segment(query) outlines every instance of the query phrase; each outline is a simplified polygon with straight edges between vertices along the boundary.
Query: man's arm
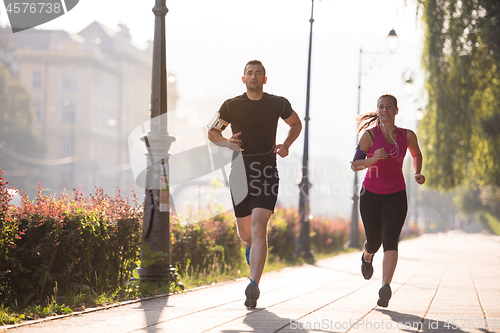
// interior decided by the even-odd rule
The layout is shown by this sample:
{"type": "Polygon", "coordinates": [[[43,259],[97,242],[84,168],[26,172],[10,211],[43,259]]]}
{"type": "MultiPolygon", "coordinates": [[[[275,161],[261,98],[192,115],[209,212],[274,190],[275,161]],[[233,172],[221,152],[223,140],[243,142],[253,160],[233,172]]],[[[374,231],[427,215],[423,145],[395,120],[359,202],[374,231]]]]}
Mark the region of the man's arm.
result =
{"type": "Polygon", "coordinates": [[[293,142],[297,139],[302,129],[302,124],[296,112],[293,111],[292,115],[286,119],[283,120],[287,123],[290,127],[288,134],[286,138],[282,144],[277,145],[274,152],[283,158],[287,156],[289,152],[289,148],[293,142]]]}
{"type": "Polygon", "coordinates": [[[240,148],[241,144],[241,140],[238,138],[241,133],[241,132],[237,133],[233,135],[228,139],[226,138],[222,135],[222,131],[219,130],[214,128],[208,131],[208,136],[209,140],[218,146],[227,148],[238,151],[243,150],[240,148]]]}

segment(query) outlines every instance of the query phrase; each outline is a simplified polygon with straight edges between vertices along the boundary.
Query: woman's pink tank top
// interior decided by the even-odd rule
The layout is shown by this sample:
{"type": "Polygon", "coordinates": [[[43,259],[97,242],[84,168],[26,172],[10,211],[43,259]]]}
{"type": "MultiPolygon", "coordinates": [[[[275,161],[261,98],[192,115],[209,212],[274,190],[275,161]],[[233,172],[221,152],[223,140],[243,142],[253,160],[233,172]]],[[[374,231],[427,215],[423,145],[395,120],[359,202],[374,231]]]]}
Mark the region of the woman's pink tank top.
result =
{"type": "Polygon", "coordinates": [[[402,167],[407,148],[407,133],[406,129],[400,128],[396,128],[396,141],[399,146],[399,153],[390,155],[396,145],[388,143],[383,134],[380,125],[373,128],[372,133],[374,137],[374,141],[372,146],[367,153],[367,158],[372,157],[375,151],[383,147],[387,154],[387,158],[378,160],[377,162],[369,167],[364,180],[363,185],[368,191],[379,194],[386,194],[398,192],[406,189],[406,186],[402,170],[402,167]]]}

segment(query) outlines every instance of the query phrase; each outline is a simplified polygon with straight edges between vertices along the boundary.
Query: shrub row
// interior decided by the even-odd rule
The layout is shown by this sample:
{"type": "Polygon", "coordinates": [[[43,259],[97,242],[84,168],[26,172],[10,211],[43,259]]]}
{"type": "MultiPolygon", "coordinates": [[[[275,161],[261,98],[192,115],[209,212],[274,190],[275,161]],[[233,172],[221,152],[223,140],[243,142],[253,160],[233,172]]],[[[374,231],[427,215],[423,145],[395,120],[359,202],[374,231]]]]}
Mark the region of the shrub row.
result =
{"type": "Polygon", "coordinates": [[[228,213],[224,213],[217,216],[201,222],[183,225],[178,220],[176,216],[172,216],[170,225],[171,243],[171,262],[181,276],[188,273],[195,274],[202,272],[206,272],[215,266],[222,270],[236,269],[245,262],[241,252],[242,243],[237,234],[234,216],[228,213]]]}
{"type": "MultiPolygon", "coordinates": [[[[87,197],[76,191],[72,195],[62,194],[57,197],[44,195],[39,187],[35,200],[31,201],[23,194],[21,206],[9,206],[8,183],[4,180],[0,169],[0,305],[23,307],[32,304],[47,303],[54,294],[78,291],[84,288],[98,292],[115,290],[128,280],[134,268],[138,265],[141,246],[143,206],[134,194],[131,198],[121,196],[119,190],[114,197],[110,197],[97,187],[94,194],[87,197]]],[[[220,269],[227,270],[238,269],[245,265],[243,242],[239,239],[233,213],[225,212],[199,223],[181,224],[176,216],[171,216],[171,261],[180,275],[208,272],[215,265],[220,269]]],[[[297,240],[301,226],[297,209],[276,209],[270,220],[268,238],[270,257],[282,260],[296,260],[297,240]]],[[[342,249],[349,236],[349,221],[339,218],[333,220],[315,218],[310,222],[311,248],[315,253],[331,253],[342,249]]]]}
{"type": "MultiPolygon", "coordinates": [[[[244,257],[244,243],[238,238],[234,215],[230,212],[226,212],[201,222],[182,226],[174,215],[171,222],[171,234],[172,240],[171,261],[176,267],[181,276],[188,272],[197,273],[206,271],[216,264],[219,269],[236,269],[246,264],[244,257]]],[[[269,222],[268,235],[269,257],[292,261],[296,259],[298,244],[298,237],[301,227],[298,211],[292,208],[286,209],[276,209],[269,222]]],[[[340,218],[334,219],[320,219],[316,218],[310,221],[311,249],[316,253],[331,253],[342,250],[349,237],[350,227],[348,221],[340,218]]]]}
{"type": "Polygon", "coordinates": [[[135,267],[139,251],[141,239],[140,211],[118,192],[114,198],[109,197],[100,189],[96,189],[96,193],[87,198],[75,191],[72,197],[64,193],[56,197],[43,195],[39,187],[36,199],[32,202],[22,194],[22,204],[17,206],[8,206],[9,195],[5,189],[6,182],[1,177],[0,190],[0,295],[2,303],[24,307],[31,303],[38,303],[46,301],[58,291],[63,293],[80,288],[90,288],[97,291],[105,291],[121,285],[130,275],[130,271],[135,267]]]}

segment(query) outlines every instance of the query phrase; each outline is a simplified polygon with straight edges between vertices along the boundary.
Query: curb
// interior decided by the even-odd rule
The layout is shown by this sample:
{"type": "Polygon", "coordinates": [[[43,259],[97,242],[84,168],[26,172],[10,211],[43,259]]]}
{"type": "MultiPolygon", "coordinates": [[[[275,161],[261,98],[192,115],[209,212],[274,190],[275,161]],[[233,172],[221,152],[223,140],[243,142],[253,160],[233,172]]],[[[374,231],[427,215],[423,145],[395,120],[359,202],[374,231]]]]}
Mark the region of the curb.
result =
{"type": "Polygon", "coordinates": [[[0,326],[0,332],[5,331],[16,328],[22,327],[54,320],[66,318],[74,316],[82,315],[90,313],[99,311],[106,310],[117,307],[131,304],[154,299],[171,296],[179,293],[167,293],[169,294],[164,294],[126,301],[100,307],[86,309],[82,311],[76,312],[69,314],[59,315],[47,317],[30,321],[27,321],[22,323],[3,326],[0,326]]]}
{"type": "Polygon", "coordinates": [[[213,286],[242,280],[247,278],[242,277],[237,279],[228,281],[220,282],[202,286],[197,287],[179,292],[174,292],[166,294],[162,294],[143,298],[125,301],[108,305],[101,307],[91,308],[69,314],[59,315],[47,317],[30,321],[23,322],[18,324],[14,324],[10,325],[0,326],[0,332],[5,332],[12,329],[18,328],[41,323],[70,317],[77,316],[99,311],[108,310],[112,308],[128,305],[140,302],[176,295],[183,294],[189,292],[195,291],[213,286]]]}

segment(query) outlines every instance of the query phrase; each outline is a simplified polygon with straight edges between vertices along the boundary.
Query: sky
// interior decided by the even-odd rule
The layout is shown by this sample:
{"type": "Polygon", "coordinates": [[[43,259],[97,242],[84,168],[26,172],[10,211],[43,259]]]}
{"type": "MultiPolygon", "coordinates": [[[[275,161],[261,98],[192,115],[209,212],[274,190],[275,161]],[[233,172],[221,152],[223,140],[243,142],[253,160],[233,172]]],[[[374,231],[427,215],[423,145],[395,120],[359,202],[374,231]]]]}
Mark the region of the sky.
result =
{"type": "MultiPolygon", "coordinates": [[[[314,6],[313,38],[312,42],[309,141],[310,167],[329,161],[339,167],[347,183],[351,184],[353,178],[349,163],[356,147],[355,118],[358,108],[358,93],[360,49],[363,49],[361,77],[360,113],[374,110],[378,96],[385,93],[394,94],[398,99],[400,111],[395,125],[416,130],[417,112],[425,103],[422,91],[423,76],[420,69],[423,35],[414,0],[352,0],[348,1],[330,0],[315,0],[314,6]],[[392,28],[397,32],[399,43],[395,52],[390,53],[386,44],[386,37],[392,28]],[[413,89],[405,89],[404,79],[409,74],[414,81],[413,89]]],[[[241,94],[245,91],[241,78],[244,65],[248,60],[260,59],[266,68],[268,80],[264,88],[266,92],[286,97],[302,120],[305,114],[308,52],[312,1],[302,0],[167,0],[168,13],[166,19],[167,71],[176,76],[179,98],[178,107],[195,107],[202,123],[207,123],[225,99],[241,94]]],[[[62,29],[76,34],[95,20],[117,31],[117,24],[125,24],[129,27],[133,43],[140,48],[145,48],[147,41],[154,38],[154,0],[80,0],[76,7],[65,15],[36,28],[43,29],[62,29]]],[[[301,161],[304,138],[302,134],[290,149],[291,161],[301,161]]],[[[278,141],[283,141],[288,127],[283,123],[278,128],[278,141]]],[[[7,25],[4,3],[0,7],[0,23],[7,25]]],[[[343,204],[343,211],[347,212],[350,208],[343,204]]]]}

